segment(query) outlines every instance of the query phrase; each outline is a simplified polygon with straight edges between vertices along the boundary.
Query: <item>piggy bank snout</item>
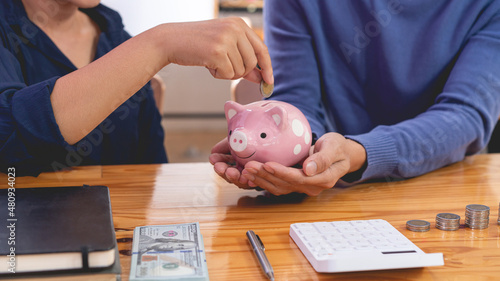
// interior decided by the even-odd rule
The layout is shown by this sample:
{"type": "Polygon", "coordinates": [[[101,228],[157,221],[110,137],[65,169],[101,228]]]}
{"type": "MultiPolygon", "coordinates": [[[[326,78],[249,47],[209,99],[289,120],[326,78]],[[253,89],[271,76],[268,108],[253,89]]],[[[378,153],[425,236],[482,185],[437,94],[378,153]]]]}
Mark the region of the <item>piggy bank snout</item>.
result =
{"type": "Polygon", "coordinates": [[[247,147],[248,141],[247,137],[245,133],[240,131],[236,131],[231,134],[229,141],[230,145],[230,146],[233,151],[238,152],[244,151],[247,147]]]}

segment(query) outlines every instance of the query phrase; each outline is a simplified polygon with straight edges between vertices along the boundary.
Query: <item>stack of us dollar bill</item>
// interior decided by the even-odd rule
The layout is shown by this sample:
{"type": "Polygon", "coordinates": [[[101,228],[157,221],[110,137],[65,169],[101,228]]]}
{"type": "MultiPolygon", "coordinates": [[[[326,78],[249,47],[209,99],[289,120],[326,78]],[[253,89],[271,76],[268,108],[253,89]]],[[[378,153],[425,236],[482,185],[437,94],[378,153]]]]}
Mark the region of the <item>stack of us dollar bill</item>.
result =
{"type": "Polygon", "coordinates": [[[131,267],[129,280],[134,281],[156,280],[181,281],[204,281],[209,279],[203,240],[198,223],[192,223],[168,225],[144,226],[134,228],[132,251],[131,267]]]}

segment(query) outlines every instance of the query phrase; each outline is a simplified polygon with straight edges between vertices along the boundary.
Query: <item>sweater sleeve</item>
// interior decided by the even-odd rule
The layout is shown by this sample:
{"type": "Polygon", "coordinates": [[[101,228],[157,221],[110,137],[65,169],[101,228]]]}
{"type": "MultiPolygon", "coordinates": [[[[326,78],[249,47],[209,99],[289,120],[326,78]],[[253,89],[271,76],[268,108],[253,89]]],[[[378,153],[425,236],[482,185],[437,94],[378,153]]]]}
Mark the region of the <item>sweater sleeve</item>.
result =
{"type": "Polygon", "coordinates": [[[459,55],[442,91],[437,97],[434,104],[426,111],[413,118],[391,126],[378,126],[368,133],[354,136],[345,136],[361,143],[366,148],[368,165],[359,182],[369,179],[386,177],[395,178],[408,178],[420,175],[461,160],[466,156],[479,152],[487,145],[500,113],[500,16],[496,13],[486,25],[469,39],[459,55]]]}
{"type": "Polygon", "coordinates": [[[21,73],[19,64],[9,51],[0,46],[0,168],[4,173],[8,167],[18,166],[19,175],[37,175],[41,172],[40,167],[47,166],[37,162],[41,159],[54,159],[48,155],[58,153],[56,147],[60,149],[67,144],[60,132],[54,116],[50,99],[50,95],[56,81],[57,77],[29,86],[25,86],[21,73]]]}

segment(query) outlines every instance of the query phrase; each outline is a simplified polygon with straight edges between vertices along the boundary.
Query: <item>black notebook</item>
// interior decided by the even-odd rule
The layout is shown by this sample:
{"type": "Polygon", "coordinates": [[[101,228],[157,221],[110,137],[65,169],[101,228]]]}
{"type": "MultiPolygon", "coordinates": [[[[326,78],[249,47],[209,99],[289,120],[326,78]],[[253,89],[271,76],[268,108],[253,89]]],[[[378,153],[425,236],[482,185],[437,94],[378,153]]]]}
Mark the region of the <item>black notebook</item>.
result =
{"type": "Polygon", "coordinates": [[[85,270],[67,270],[51,271],[37,272],[0,274],[0,280],[9,279],[7,280],[24,281],[30,281],[34,280],[39,281],[121,281],[121,267],[119,257],[118,248],[115,246],[115,262],[112,266],[103,268],[93,268],[85,270]]]}
{"type": "Polygon", "coordinates": [[[104,186],[82,186],[72,187],[16,188],[14,193],[9,193],[8,189],[0,189],[0,205],[10,207],[0,211],[0,222],[5,225],[0,226],[0,278],[8,276],[14,272],[17,274],[43,272],[68,271],[82,272],[110,268],[117,263],[118,256],[108,188],[104,186]]]}

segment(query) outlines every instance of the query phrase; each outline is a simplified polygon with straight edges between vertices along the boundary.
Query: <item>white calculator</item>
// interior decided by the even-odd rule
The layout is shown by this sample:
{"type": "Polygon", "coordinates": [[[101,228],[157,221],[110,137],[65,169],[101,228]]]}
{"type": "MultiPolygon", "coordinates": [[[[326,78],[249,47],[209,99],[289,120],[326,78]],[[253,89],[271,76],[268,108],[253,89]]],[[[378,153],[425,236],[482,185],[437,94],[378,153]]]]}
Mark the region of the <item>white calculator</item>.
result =
{"type": "Polygon", "coordinates": [[[389,223],[384,220],[377,219],[373,220],[338,221],[328,222],[296,223],[290,225],[290,235],[317,272],[346,272],[391,269],[424,267],[444,265],[443,254],[439,253],[426,254],[389,223]]]}

